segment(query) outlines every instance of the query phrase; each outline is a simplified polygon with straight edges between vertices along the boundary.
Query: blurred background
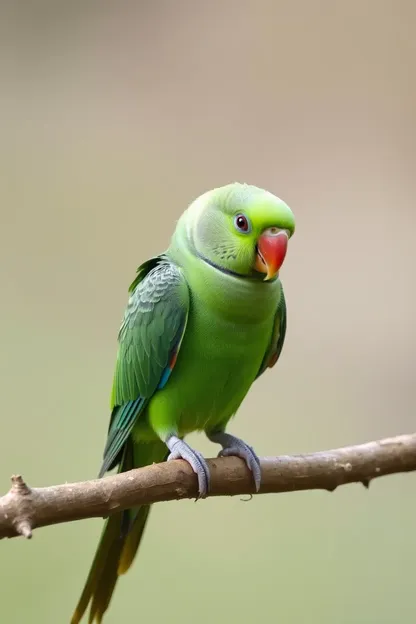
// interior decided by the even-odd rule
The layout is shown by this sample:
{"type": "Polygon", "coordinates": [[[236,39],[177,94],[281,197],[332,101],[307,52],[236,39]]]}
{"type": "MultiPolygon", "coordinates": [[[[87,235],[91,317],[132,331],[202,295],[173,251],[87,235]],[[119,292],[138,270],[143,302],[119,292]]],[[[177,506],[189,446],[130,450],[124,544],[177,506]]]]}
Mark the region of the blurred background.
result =
{"type": "MultiPolygon", "coordinates": [[[[414,249],[416,166],[416,4],[410,0],[261,0],[118,2],[37,2],[0,2],[0,180],[1,365],[0,487],[6,493],[11,473],[20,472],[33,487],[91,478],[98,472],[107,428],[117,333],[137,265],[166,248],[176,221],[189,202],[205,190],[236,180],[263,186],[286,200],[297,217],[297,229],[282,273],[288,304],[288,335],[280,364],[257,381],[230,430],[253,444],[260,455],[309,452],[414,431],[415,412],[414,249]]],[[[335,491],[260,496],[246,503],[237,498],[159,504],[153,509],[141,552],[131,572],[119,584],[104,624],[128,621],[180,624],[266,621],[329,624],[384,624],[415,621],[415,475],[387,477],[372,483],[369,491],[356,484],[335,491]]],[[[96,519],[39,530],[30,543],[18,538],[0,543],[1,621],[8,624],[68,624],[96,548],[103,521],[96,519]]],[[[200,434],[188,440],[210,457],[219,451],[200,434]]]]}

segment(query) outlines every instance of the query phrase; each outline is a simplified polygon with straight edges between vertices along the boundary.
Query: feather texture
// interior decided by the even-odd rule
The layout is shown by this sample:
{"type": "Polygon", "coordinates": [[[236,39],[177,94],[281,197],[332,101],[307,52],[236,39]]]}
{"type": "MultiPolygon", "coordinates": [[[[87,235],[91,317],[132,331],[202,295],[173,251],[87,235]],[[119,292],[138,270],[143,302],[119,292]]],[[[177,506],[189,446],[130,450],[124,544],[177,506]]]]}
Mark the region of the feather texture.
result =
{"type": "Polygon", "coordinates": [[[112,412],[102,466],[99,473],[99,477],[115,467],[120,460],[123,447],[138,419],[143,412],[149,400],[156,391],[164,387],[173,369],[186,327],[189,305],[189,296],[188,287],[181,271],[163,255],[142,265],[138,270],[139,277],[133,283],[131,293],[119,333],[119,346],[113,385],[112,400],[112,412]]]}
{"type": "MultiPolygon", "coordinates": [[[[286,330],[286,307],[280,280],[274,272],[273,279],[264,282],[266,261],[273,268],[278,260],[260,258],[263,264],[259,265],[259,242],[274,229],[284,230],[290,239],[296,225],[291,210],[283,201],[265,190],[250,185],[234,183],[208,192],[195,200],[179,219],[167,252],[140,265],[129,289],[129,298],[118,336],[119,343],[111,397],[111,415],[100,476],[118,466],[119,472],[165,460],[169,451],[163,441],[171,434],[182,438],[191,432],[201,430],[207,433],[225,430],[229,421],[236,413],[254,381],[278,360],[284,343],[286,330]],[[248,227],[243,231],[237,221],[243,216],[248,227]]],[[[135,558],[149,515],[150,506],[141,506],[112,515],[106,522],[92,567],[71,623],[78,624],[90,604],[89,621],[100,623],[108,607],[119,576],[127,571],[135,558]]]]}
{"type": "Polygon", "coordinates": [[[267,368],[272,368],[278,360],[282,351],[286,335],[287,319],[287,311],[283,288],[281,288],[280,298],[278,303],[270,343],[268,349],[267,349],[258,373],[256,378],[263,374],[267,368]]]}

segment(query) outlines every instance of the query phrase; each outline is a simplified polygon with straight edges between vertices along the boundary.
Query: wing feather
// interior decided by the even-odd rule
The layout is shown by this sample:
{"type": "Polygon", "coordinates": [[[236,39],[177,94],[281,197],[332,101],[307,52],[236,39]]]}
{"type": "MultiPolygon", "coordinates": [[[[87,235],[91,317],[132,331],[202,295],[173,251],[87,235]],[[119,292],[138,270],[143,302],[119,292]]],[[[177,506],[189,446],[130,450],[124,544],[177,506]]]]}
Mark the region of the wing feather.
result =
{"type": "Polygon", "coordinates": [[[186,327],[189,307],[189,290],[181,269],[172,263],[164,256],[160,256],[139,267],[137,276],[130,289],[131,293],[118,336],[119,344],[114,379],[111,404],[112,412],[102,466],[99,476],[112,469],[120,460],[123,448],[138,418],[155,392],[166,384],[175,363],[186,327]]]}
{"type": "Polygon", "coordinates": [[[279,358],[285,341],[287,322],[287,311],[283,288],[281,290],[281,295],[277,307],[271,338],[268,349],[267,349],[257,376],[257,378],[264,373],[267,368],[271,368],[275,365],[279,358]]]}

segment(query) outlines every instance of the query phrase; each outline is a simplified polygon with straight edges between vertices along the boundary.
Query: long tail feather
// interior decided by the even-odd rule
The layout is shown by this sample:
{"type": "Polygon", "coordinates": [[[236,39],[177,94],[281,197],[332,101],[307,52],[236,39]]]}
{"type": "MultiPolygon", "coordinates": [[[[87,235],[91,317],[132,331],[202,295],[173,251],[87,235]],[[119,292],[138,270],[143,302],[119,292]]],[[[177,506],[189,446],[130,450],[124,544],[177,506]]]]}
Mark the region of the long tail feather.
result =
{"type": "MultiPolygon", "coordinates": [[[[71,624],[79,624],[91,602],[88,624],[100,624],[109,605],[119,576],[125,573],[131,566],[137,553],[144,531],[150,509],[150,505],[145,505],[119,513],[109,517],[104,527],[90,571],[80,598],[71,620],[71,624]]],[[[119,472],[130,470],[133,466],[146,465],[155,461],[163,461],[167,450],[165,446],[148,444],[133,448],[132,444],[128,443],[120,467],[119,472]]]]}
{"type": "Polygon", "coordinates": [[[137,515],[127,536],[122,550],[121,552],[117,571],[118,575],[123,575],[129,570],[137,553],[144,531],[150,510],[150,504],[139,508],[137,515]]]}

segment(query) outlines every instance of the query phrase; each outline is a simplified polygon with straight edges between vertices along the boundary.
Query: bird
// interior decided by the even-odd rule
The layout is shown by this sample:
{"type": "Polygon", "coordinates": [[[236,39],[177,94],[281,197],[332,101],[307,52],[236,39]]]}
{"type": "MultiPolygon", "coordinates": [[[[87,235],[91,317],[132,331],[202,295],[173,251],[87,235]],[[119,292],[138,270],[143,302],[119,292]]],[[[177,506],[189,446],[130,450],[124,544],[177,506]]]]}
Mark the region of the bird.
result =
{"type": "MultiPolygon", "coordinates": [[[[220,456],[239,456],[251,472],[256,492],[261,486],[260,461],[254,449],[245,442],[227,431],[228,422],[236,413],[253,383],[279,359],[286,336],[286,304],[280,274],[295,227],[295,215],[285,202],[269,191],[251,184],[234,182],[205,192],[191,202],[178,220],[167,250],[140,265],[129,289],[129,297],[118,335],[118,345],[111,397],[111,414],[99,477],[116,468],[119,473],[154,463],[182,459],[189,463],[197,477],[199,498],[207,497],[210,486],[210,473],[205,457],[185,441],[186,434],[203,431],[209,440],[221,446],[220,456]]],[[[109,606],[118,578],[129,570],[138,550],[149,515],[150,505],[142,505],[113,514],[106,520],[92,565],[70,624],[79,624],[89,606],[89,624],[100,624],[109,606]]]]}

